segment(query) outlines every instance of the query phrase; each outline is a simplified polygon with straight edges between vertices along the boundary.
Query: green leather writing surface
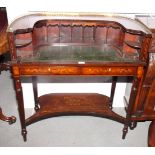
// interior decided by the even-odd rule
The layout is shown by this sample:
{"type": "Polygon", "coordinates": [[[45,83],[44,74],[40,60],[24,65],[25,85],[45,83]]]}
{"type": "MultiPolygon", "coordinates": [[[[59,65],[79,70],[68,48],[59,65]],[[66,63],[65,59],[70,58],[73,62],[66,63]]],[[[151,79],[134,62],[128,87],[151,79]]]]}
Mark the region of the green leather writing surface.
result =
{"type": "Polygon", "coordinates": [[[124,61],[130,62],[135,61],[135,56],[134,58],[130,56],[125,55],[117,48],[111,45],[106,45],[108,44],[102,45],[94,45],[90,46],[86,45],[68,45],[62,44],[61,46],[55,45],[57,46],[44,45],[46,46],[41,46],[34,51],[35,55],[31,58],[23,58],[22,61],[32,61],[43,62],[41,61],[55,62],[59,63],[60,61],[65,63],[70,62],[74,63],[83,62],[126,62],[124,61]]]}

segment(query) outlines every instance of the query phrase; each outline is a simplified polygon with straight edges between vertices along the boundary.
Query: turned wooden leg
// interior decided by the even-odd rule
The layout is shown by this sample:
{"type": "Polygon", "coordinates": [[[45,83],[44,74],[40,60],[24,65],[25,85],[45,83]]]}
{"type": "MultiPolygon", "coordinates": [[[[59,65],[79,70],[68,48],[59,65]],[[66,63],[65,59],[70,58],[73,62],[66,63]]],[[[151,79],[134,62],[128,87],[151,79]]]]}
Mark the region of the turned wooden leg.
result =
{"type": "Polygon", "coordinates": [[[25,120],[25,112],[24,107],[23,94],[22,89],[21,82],[19,77],[14,77],[15,87],[17,100],[18,106],[19,116],[22,130],[21,133],[23,137],[24,141],[28,140],[27,139],[27,135],[26,137],[27,134],[25,120]]]}
{"type": "Polygon", "coordinates": [[[34,106],[35,111],[38,111],[39,109],[38,97],[38,93],[37,82],[37,78],[36,77],[32,77],[33,93],[34,93],[34,94],[35,108],[34,106]]]}
{"type": "Polygon", "coordinates": [[[111,92],[110,97],[110,106],[111,110],[113,106],[113,100],[115,92],[116,85],[117,79],[117,77],[113,77],[112,80],[111,92]]]}
{"type": "Polygon", "coordinates": [[[152,121],[149,127],[148,138],[148,146],[153,147],[155,147],[155,120],[153,121],[152,121]]]}
{"type": "Polygon", "coordinates": [[[125,139],[126,135],[128,132],[128,126],[129,125],[125,124],[123,130],[122,139],[125,139]]]}
{"type": "Polygon", "coordinates": [[[129,105],[126,110],[127,114],[126,115],[126,119],[127,119],[123,129],[123,132],[122,139],[125,139],[125,137],[128,132],[128,127],[133,130],[137,125],[137,122],[136,121],[132,121],[130,120],[132,108],[133,103],[135,102],[138,91],[137,90],[139,89],[137,89],[139,86],[142,80],[142,78],[138,77],[140,78],[136,77],[133,81],[133,83],[132,87],[129,101],[129,105]]]}
{"type": "Polygon", "coordinates": [[[10,117],[6,117],[2,112],[1,106],[0,108],[0,120],[2,120],[8,122],[10,124],[12,124],[16,122],[16,117],[12,116],[10,117]]]}
{"type": "Polygon", "coordinates": [[[136,129],[137,123],[137,121],[133,121],[131,122],[129,124],[129,122],[124,125],[123,132],[122,139],[125,139],[126,135],[128,132],[128,128],[129,126],[132,131],[135,127],[136,129]]]}

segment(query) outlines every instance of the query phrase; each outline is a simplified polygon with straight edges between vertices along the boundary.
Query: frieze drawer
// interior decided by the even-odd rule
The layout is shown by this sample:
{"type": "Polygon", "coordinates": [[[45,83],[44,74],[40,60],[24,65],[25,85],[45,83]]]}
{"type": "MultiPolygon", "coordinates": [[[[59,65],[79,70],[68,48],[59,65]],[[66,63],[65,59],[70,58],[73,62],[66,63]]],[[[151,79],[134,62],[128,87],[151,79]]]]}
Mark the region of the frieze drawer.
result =
{"type": "Polygon", "coordinates": [[[13,66],[13,74],[14,76],[23,75],[113,75],[117,76],[121,75],[128,76],[137,75],[138,73],[137,68],[133,67],[86,67],[68,66],[36,66],[30,65],[32,66],[26,66],[22,65],[20,66],[13,66]]]}

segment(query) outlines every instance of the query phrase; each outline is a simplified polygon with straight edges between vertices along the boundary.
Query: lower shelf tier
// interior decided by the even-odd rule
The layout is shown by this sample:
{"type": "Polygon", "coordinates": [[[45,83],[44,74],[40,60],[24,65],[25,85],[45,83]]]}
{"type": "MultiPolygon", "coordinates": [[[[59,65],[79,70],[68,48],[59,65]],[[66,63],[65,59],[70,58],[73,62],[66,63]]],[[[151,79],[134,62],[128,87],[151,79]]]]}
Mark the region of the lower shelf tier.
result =
{"type": "Polygon", "coordinates": [[[58,116],[73,115],[88,115],[100,117],[108,118],[119,122],[124,124],[126,120],[125,118],[117,114],[110,109],[110,98],[104,95],[93,93],[86,93],[80,94],[82,93],[52,93],[54,94],[50,94],[44,95],[39,97],[38,100],[40,107],[40,108],[37,112],[27,119],[26,120],[26,125],[29,125],[33,123],[46,118],[58,116]]]}

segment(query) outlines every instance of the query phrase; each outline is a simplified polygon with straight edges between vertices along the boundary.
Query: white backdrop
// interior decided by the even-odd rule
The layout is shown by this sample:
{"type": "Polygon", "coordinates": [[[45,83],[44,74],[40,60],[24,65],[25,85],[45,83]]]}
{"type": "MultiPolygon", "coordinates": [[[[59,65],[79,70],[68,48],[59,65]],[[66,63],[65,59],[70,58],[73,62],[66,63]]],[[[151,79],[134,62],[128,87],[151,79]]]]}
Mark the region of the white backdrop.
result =
{"type": "Polygon", "coordinates": [[[3,6],[7,7],[8,15],[9,22],[13,20],[15,18],[30,11],[45,11],[72,12],[105,12],[110,13],[108,12],[121,13],[155,13],[154,5],[155,1],[153,0],[147,0],[149,1],[143,0],[0,0],[0,6],[3,6]]]}
{"type": "MultiPolygon", "coordinates": [[[[97,12],[112,13],[110,12],[117,13],[128,13],[128,16],[133,16],[135,12],[137,14],[141,13],[148,14],[155,13],[154,4],[154,0],[142,1],[144,0],[131,0],[127,1],[123,0],[89,0],[0,0],[0,6],[7,7],[7,9],[8,19],[9,23],[16,18],[20,16],[29,12],[36,11],[42,11],[65,12],[97,12]]],[[[89,83],[85,84],[81,83],[71,84],[60,84],[56,83],[58,84],[38,84],[39,91],[39,95],[40,95],[51,92],[89,92],[102,93],[109,96],[110,92],[110,88],[111,84],[99,84],[89,83]]],[[[33,98],[32,85],[30,84],[23,84],[23,90],[24,94],[25,106],[27,108],[32,108],[34,103],[33,98]]],[[[123,97],[125,90],[125,83],[119,83],[121,84],[117,84],[116,90],[116,94],[114,100],[114,106],[116,107],[120,107],[124,106],[123,101],[123,97]]]]}

